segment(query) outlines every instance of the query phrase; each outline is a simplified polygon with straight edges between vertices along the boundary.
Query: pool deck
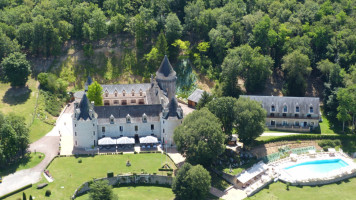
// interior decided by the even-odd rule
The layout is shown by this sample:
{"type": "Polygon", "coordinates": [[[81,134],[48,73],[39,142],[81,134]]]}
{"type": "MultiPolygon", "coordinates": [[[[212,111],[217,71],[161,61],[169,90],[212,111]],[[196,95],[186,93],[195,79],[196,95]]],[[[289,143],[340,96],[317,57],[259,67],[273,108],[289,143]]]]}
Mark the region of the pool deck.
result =
{"type": "Polygon", "coordinates": [[[332,156],[327,151],[322,153],[317,153],[314,158],[307,154],[303,154],[298,156],[296,162],[288,158],[269,164],[270,166],[274,167],[275,171],[277,171],[279,179],[284,182],[288,182],[292,185],[319,185],[328,184],[346,179],[352,177],[356,176],[356,164],[352,159],[342,152],[335,152],[332,156]],[[332,160],[335,159],[341,159],[349,165],[329,172],[320,174],[318,173],[305,173],[296,175],[288,173],[284,168],[302,163],[311,161],[324,160],[332,160]]]}

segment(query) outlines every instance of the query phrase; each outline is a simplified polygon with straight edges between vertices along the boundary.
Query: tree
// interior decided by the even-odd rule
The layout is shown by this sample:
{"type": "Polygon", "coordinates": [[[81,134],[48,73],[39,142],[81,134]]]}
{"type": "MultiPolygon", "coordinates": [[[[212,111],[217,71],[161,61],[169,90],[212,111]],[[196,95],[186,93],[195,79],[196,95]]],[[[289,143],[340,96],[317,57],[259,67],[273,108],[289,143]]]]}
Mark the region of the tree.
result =
{"type": "Polygon", "coordinates": [[[166,32],[167,41],[169,44],[172,43],[177,39],[181,37],[183,28],[179,19],[175,13],[169,13],[167,17],[165,26],[166,32]]]}
{"type": "Polygon", "coordinates": [[[111,200],[115,199],[114,192],[113,194],[112,188],[109,184],[108,186],[108,181],[95,181],[94,183],[90,185],[89,199],[92,200],[111,200]]]}
{"type": "Polygon", "coordinates": [[[258,52],[261,50],[257,46],[254,50],[248,45],[243,45],[229,50],[228,54],[225,58],[222,66],[223,70],[229,70],[229,68],[237,68],[237,73],[238,71],[239,76],[245,80],[244,84],[247,92],[252,93],[259,92],[263,90],[266,81],[272,73],[271,69],[273,65],[273,59],[269,56],[264,56],[258,52]]]}
{"type": "Polygon", "coordinates": [[[23,191],[23,198],[21,199],[26,200],[26,198],[27,200],[26,195],[23,191]]]}
{"type": "Polygon", "coordinates": [[[16,52],[20,51],[20,45],[18,44],[16,40],[11,40],[0,28],[0,61],[2,61],[4,57],[5,57],[14,52],[16,52]]]}
{"type": "Polygon", "coordinates": [[[210,190],[211,178],[209,172],[200,165],[193,166],[187,162],[178,170],[177,175],[174,179],[172,185],[172,190],[176,195],[177,199],[187,199],[196,200],[205,199],[210,190]]]}
{"type": "Polygon", "coordinates": [[[107,26],[106,23],[106,18],[103,11],[100,11],[102,10],[98,8],[93,11],[90,19],[89,20],[89,24],[92,30],[93,36],[93,40],[97,40],[102,38],[106,36],[108,32],[107,26]]]}
{"type": "Polygon", "coordinates": [[[208,35],[209,35],[210,41],[212,48],[213,51],[216,56],[215,62],[220,64],[223,60],[226,54],[226,51],[231,45],[233,33],[227,26],[223,25],[218,25],[216,29],[215,28],[211,29],[208,35]]]}
{"type": "Polygon", "coordinates": [[[165,55],[168,55],[168,47],[167,43],[166,38],[163,32],[161,31],[157,38],[157,43],[156,41],[155,47],[158,51],[158,56],[161,60],[165,55]]]}
{"type": "Polygon", "coordinates": [[[284,70],[286,79],[287,81],[287,94],[290,96],[304,96],[306,90],[307,84],[306,78],[307,79],[311,72],[310,61],[307,55],[302,54],[299,50],[296,50],[291,53],[283,57],[283,61],[282,68],[284,70]]]}
{"type": "Polygon", "coordinates": [[[211,165],[212,161],[222,154],[225,148],[224,145],[224,135],[221,129],[221,124],[218,118],[213,115],[208,109],[204,108],[193,112],[187,116],[185,118],[182,124],[177,127],[174,131],[174,141],[177,146],[178,151],[186,156],[187,161],[193,164],[202,164],[203,166],[207,166],[211,165]]]}
{"type": "Polygon", "coordinates": [[[238,136],[241,142],[245,144],[249,144],[250,143],[264,132],[266,112],[261,106],[259,102],[244,97],[240,97],[237,102],[236,107],[236,124],[238,136]]]}
{"type": "Polygon", "coordinates": [[[28,61],[26,59],[26,55],[19,52],[16,52],[11,54],[2,61],[1,64],[2,71],[4,72],[5,78],[6,80],[10,82],[12,86],[24,86],[26,83],[31,72],[30,65],[28,61]]]}
{"type": "Polygon", "coordinates": [[[339,105],[337,109],[338,113],[337,115],[337,119],[343,122],[343,133],[345,129],[345,122],[348,121],[352,120],[352,126],[354,130],[354,128],[356,111],[356,84],[352,84],[354,85],[351,85],[346,88],[340,88],[337,93],[337,100],[339,101],[339,105]]]}
{"type": "Polygon", "coordinates": [[[219,119],[222,124],[222,127],[225,132],[225,134],[230,135],[231,135],[236,118],[235,110],[237,102],[237,99],[232,97],[221,97],[215,99],[208,103],[207,107],[211,113],[212,113],[219,119]]]}
{"type": "Polygon", "coordinates": [[[208,93],[209,92],[204,91],[202,94],[202,95],[200,99],[197,104],[196,109],[199,110],[206,106],[212,99],[213,101],[213,96],[208,93]]]}
{"type": "Polygon", "coordinates": [[[96,81],[89,85],[87,94],[88,98],[90,101],[94,101],[94,104],[97,106],[103,105],[103,98],[102,93],[103,95],[103,89],[101,85],[96,81]]]}
{"type": "Polygon", "coordinates": [[[29,200],[33,200],[32,195],[30,195],[29,200]]]}

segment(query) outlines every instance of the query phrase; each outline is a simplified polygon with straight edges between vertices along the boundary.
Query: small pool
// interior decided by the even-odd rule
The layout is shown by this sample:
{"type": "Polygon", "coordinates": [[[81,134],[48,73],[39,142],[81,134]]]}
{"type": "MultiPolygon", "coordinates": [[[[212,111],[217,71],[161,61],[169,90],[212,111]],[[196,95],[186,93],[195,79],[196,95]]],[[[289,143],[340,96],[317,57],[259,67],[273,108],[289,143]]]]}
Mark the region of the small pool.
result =
{"type": "Polygon", "coordinates": [[[318,174],[325,173],[348,166],[348,165],[344,160],[340,159],[329,159],[327,160],[320,160],[305,162],[284,168],[288,173],[306,174],[313,173],[313,174],[318,173],[318,174]]]}

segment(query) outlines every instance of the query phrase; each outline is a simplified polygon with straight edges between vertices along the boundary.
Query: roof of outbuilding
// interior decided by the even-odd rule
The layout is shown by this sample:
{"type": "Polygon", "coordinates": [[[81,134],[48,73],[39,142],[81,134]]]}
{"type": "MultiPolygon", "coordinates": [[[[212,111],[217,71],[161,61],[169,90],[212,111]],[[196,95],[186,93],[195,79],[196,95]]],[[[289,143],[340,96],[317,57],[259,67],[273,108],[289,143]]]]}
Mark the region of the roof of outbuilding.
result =
{"type": "Polygon", "coordinates": [[[91,105],[89,102],[88,98],[87,98],[86,94],[84,94],[79,105],[80,113],[77,118],[77,120],[82,119],[86,120],[89,119],[91,120],[91,116],[90,116],[89,112],[91,105]]]}
{"type": "Polygon", "coordinates": [[[204,91],[205,90],[197,89],[188,97],[189,102],[190,101],[192,101],[198,103],[204,91]]]}
{"type": "Polygon", "coordinates": [[[169,61],[167,56],[165,54],[165,56],[162,62],[161,63],[160,67],[156,73],[156,78],[164,80],[167,79],[175,78],[176,77],[176,73],[172,67],[169,61]]]}

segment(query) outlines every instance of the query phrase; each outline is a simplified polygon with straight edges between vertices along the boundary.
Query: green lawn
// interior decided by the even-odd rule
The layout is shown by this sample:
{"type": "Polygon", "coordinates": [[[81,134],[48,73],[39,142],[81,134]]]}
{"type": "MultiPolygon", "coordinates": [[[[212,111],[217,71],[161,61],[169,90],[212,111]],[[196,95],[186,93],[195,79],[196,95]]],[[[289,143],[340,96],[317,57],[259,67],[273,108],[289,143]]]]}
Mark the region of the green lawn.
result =
{"type": "Polygon", "coordinates": [[[3,170],[0,171],[0,176],[5,176],[12,173],[25,169],[28,169],[33,167],[40,163],[44,158],[46,156],[42,153],[37,152],[36,154],[34,153],[29,154],[28,156],[24,158],[18,163],[12,165],[3,170]]]}
{"type": "MultiPolygon", "coordinates": [[[[54,127],[51,125],[49,125],[43,122],[39,119],[33,117],[34,111],[36,105],[37,93],[37,81],[31,78],[27,81],[27,87],[19,88],[12,88],[9,83],[0,83],[0,100],[1,98],[0,107],[0,112],[6,114],[10,113],[14,113],[25,118],[25,123],[29,126],[30,130],[29,137],[31,143],[39,139],[51,130],[54,127]],[[34,118],[33,124],[31,123],[34,118]]],[[[48,118],[50,119],[53,117],[47,114],[48,118]]]]}
{"type": "MultiPolygon", "coordinates": [[[[114,194],[118,196],[120,200],[145,200],[143,199],[152,200],[173,200],[175,197],[174,193],[173,193],[171,188],[164,187],[150,186],[138,186],[134,187],[132,186],[130,187],[122,187],[114,188],[113,190],[114,194]]],[[[89,194],[86,194],[75,199],[79,200],[88,200],[89,198],[89,194]]]]}
{"type": "Polygon", "coordinates": [[[330,126],[329,120],[323,115],[322,117],[323,121],[319,123],[320,127],[321,134],[338,134],[334,132],[335,131],[331,129],[330,126]]]}
{"type": "Polygon", "coordinates": [[[212,186],[222,191],[223,191],[229,187],[231,185],[220,176],[213,172],[210,172],[211,178],[211,186],[212,186]]]}
{"type": "MultiPolygon", "coordinates": [[[[141,169],[148,173],[156,172],[158,174],[165,174],[165,172],[158,172],[158,168],[162,166],[166,160],[166,156],[164,154],[157,153],[153,154],[136,154],[114,155],[104,155],[92,157],[81,157],[77,158],[73,157],[64,157],[56,158],[51,164],[48,169],[55,180],[43,189],[37,191],[36,186],[39,184],[47,182],[44,178],[37,184],[34,184],[33,187],[24,191],[28,196],[31,195],[36,197],[36,199],[51,199],[55,200],[64,199],[68,199],[81,184],[94,178],[106,177],[106,173],[109,171],[113,171],[115,175],[122,173],[126,173],[130,172],[141,173],[141,169]],[[52,191],[51,197],[45,198],[45,191],[48,189],[52,191]],[[126,161],[129,159],[131,163],[131,167],[126,167],[126,161]],[[80,158],[83,163],[77,163],[80,158]]],[[[21,192],[6,199],[16,199],[23,196],[21,192]]],[[[169,158],[167,160],[172,168],[176,167],[169,158]]]]}
{"type": "Polygon", "coordinates": [[[46,123],[37,118],[35,118],[33,123],[31,127],[30,128],[29,138],[30,142],[31,143],[36,141],[48,133],[53,127],[53,126],[46,123]]]}
{"type": "Polygon", "coordinates": [[[356,177],[345,181],[333,184],[321,186],[317,186],[311,187],[307,186],[301,187],[297,187],[291,186],[287,192],[286,188],[286,184],[280,182],[274,183],[270,185],[253,196],[246,199],[251,200],[304,200],[302,199],[309,200],[334,200],[338,199],[343,200],[354,200],[356,195],[355,184],[356,186],[356,177]]]}

